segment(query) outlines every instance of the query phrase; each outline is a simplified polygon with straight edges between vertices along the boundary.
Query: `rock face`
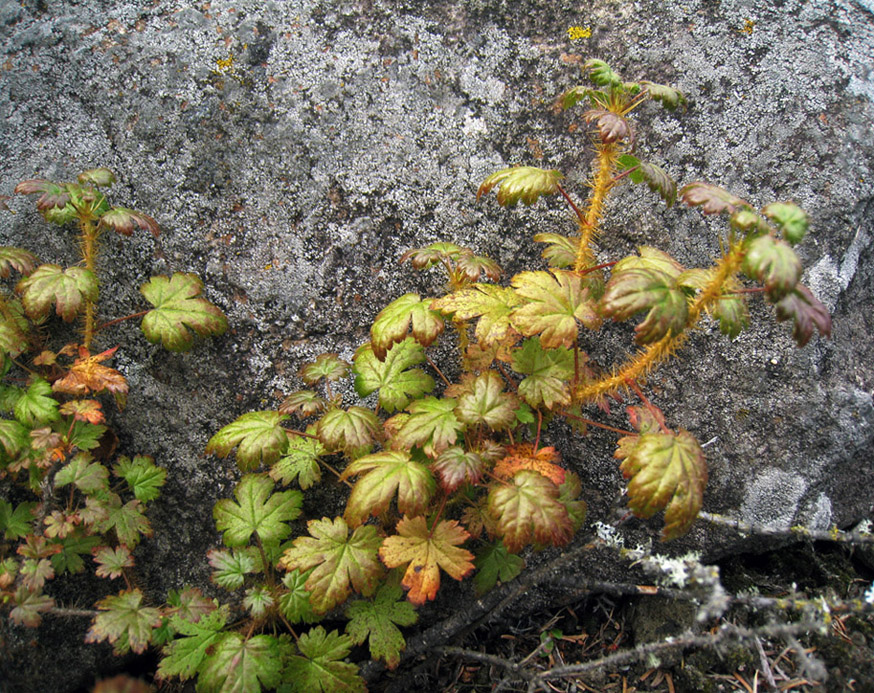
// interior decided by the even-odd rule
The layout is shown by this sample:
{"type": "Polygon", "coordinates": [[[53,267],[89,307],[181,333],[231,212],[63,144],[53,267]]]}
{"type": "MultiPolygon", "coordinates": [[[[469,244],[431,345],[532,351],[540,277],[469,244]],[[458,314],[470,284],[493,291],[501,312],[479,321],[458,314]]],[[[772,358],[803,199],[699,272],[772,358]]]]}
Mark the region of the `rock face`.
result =
{"type": "MultiPolygon", "coordinates": [[[[245,411],[274,407],[278,393],[299,389],[298,369],[308,359],[326,350],[350,359],[380,307],[406,291],[437,292],[439,279],[397,264],[404,249],[440,240],[462,243],[497,260],[508,274],[544,266],[531,233],[543,230],[570,233],[574,224],[558,201],[506,212],[490,200],[474,204],[474,191],[486,174],[518,162],[561,169],[574,193],[584,197],[591,156],[579,113],[559,113],[553,99],[582,80],[579,66],[590,57],[602,58],[627,79],[647,79],[680,87],[690,99],[689,111],[675,116],[650,106],[639,114],[639,149],[682,183],[707,179],[758,205],[791,198],[810,213],[812,230],[799,249],[806,269],[803,279],[833,312],[834,334],[798,350],[765,306],[753,307],[753,328],[731,343],[712,326],[693,338],[677,360],[655,372],[648,384],[669,420],[704,441],[711,473],[704,509],[760,523],[824,528],[855,522],[871,511],[874,363],[872,340],[874,123],[874,7],[869,0],[783,0],[760,7],[745,2],[596,0],[590,3],[484,0],[456,2],[351,1],[55,2],[0,2],[0,194],[26,178],[72,179],[82,169],[108,165],[121,181],[112,200],[154,216],[162,226],[162,237],[104,238],[99,270],[104,290],[100,310],[107,320],[142,306],[137,288],[152,274],[192,270],[204,278],[207,296],[227,313],[232,330],[184,355],[169,355],[146,343],[129,324],[106,336],[104,348],[122,344],[114,363],[131,381],[131,397],[117,427],[126,453],[149,454],[170,471],[168,484],[149,516],[156,534],[136,552],[141,584],[157,600],[185,583],[209,587],[205,552],[219,542],[212,520],[213,502],[230,494],[238,474],[232,462],[202,455],[208,437],[245,411]],[[569,39],[570,27],[591,28],[591,37],[569,39]]],[[[665,207],[645,189],[622,187],[607,210],[599,256],[609,262],[646,243],[666,250],[687,266],[706,266],[715,255],[723,220],[703,220],[698,211],[665,207]]],[[[81,645],[84,623],[40,634],[38,651],[27,645],[33,633],[13,629],[4,634],[6,691],[33,690],[32,673],[39,670],[40,690],[72,690],[91,681],[102,648],[81,645]]],[[[623,484],[612,456],[615,437],[596,434],[553,441],[584,480],[591,519],[609,519],[623,484]]],[[[45,226],[29,201],[14,198],[0,220],[0,242],[29,248],[45,261],[74,262],[72,235],[45,226]]],[[[589,351],[607,367],[631,349],[628,329],[606,326],[589,351]]],[[[699,522],[682,544],[717,558],[733,545],[699,522]]],[[[342,497],[327,492],[313,511],[328,515],[342,509],[342,497]]],[[[88,606],[101,586],[67,598],[88,606]]]]}

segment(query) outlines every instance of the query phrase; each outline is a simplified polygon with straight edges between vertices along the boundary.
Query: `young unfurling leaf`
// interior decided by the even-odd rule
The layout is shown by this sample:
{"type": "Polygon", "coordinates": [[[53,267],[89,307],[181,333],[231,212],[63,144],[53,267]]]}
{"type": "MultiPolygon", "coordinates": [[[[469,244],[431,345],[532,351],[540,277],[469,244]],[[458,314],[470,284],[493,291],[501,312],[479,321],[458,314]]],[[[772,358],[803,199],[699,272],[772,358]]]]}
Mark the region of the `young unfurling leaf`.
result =
{"type": "Polygon", "coordinates": [[[141,326],[146,338],[153,343],[161,342],[165,348],[171,351],[186,351],[193,346],[193,332],[200,336],[221,335],[227,330],[227,320],[221,310],[200,296],[204,284],[195,274],[176,272],[169,278],[162,276],[152,277],[150,281],[141,287],[140,291],[149,303],[155,307],[143,317],[141,326]]]}
{"type": "Polygon", "coordinates": [[[511,484],[496,484],[491,487],[488,499],[489,513],[495,521],[508,551],[516,553],[527,544],[534,543],[562,546],[569,542],[573,534],[573,523],[564,505],[559,500],[559,487],[538,472],[523,469],[513,476],[511,484]]]}
{"type": "Polygon", "coordinates": [[[588,285],[577,273],[561,270],[523,272],[513,278],[512,283],[518,295],[528,300],[514,309],[510,317],[511,324],[522,334],[528,336],[540,335],[540,341],[543,347],[552,348],[560,346],[569,347],[576,343],[578,332],[577,320],[591,330],[597,329],[602,323],[588,285]]]}
{"type": "Polygon", "coordinates": [[[138,589],[122,591],[118,594],[107,597],[95,603],[101,612],[95,617],[91,628],[86,635],[85,642],[96,643],[105,640],[114,645],[115,651],[121,655],[130,650],[140,655],[147,648],[151,641],[152,630],[160,625],[161,617],[159,609],[142,605],[143,593],[138,589]]]}
{"type": "Polygon", "coordinates": [[[671,111],[675,110],[681,106],[685,108],[688,102],[682,92],[672,87],[654,83],[646,80],[640,80],[639,85],[648,91],[650,98],[660,102],[665,108],[671,111]]]}
{"type": "Polygon", "coordinates": [[[409,590],[408,597],[413,604],[420,605],[435,598],[440,584],[440,568],[459,581],[473,570],[473,554],[460,547],[470,536],[456,521],[441,521],[429,531],[425,517],[404,518],[397,523],[398,534],[386,538],[379,550],[380,559],[390,568],[408,565],[401,584],[409,590]]]}
{"type": "Polygon", "coordinates": [[[808,228],[809,222],[809,217],[803,210],[793,203],[789,202],[775,202],[762,208],[762,213],[773,222],[782,233],[784,239],[792,245],[799,243],[803,238],[808,228]]]}
{"type": "Polygon", "coordinates": [[[516,166],[499,171],[488,176],[480,186],[477,192],[477,200],[491,191],[498,184],[497,202],[502,206],[513,206],[521,200],[525,205],[531,205],[542,195],[550,195],[558,192],[559,182],[564,176],[557,170],[548,170],[527,166],[516,166]]]}
{"type": "Polygon", "coordinates": [[[262,542],[281,541],[292,531],[286,523],[298,518],[303,497],[299,491],[291,490],[273,493],[274,483],[266,476],[247,474],[241,480],[234,492],[238,502],[227,499],[220,500],[215,506],[213,513],[217,529],[224,532],[223,541],[229,547],[242,546],[248,543],[252,535],[256,533],[262,542]]]}
{"type": "Polygon", "coordinates": [[[308,632],[301,635],[298,644],[300,655],[292,655],[288,662],[285,678],[287,685],[280,689],[282,693],[366,693],[366,687],[362,678],[358,675],[356,666],[344,661],[352,648],[352,639],[335,631],[328,633],[320,625],[308,632]]]}
{"type": "Polygon", "coordinates": [[[383,572],[377,556],[377,550],[382,541],[373,525],[364,525],[356,528],[350,536],[348,525],[341,517],[332,519],[325,517],[320,520],[311,520],[306,524],[311,537],[297,537],[292,548],[286,549],[279,564],[287,570],[297,569],[303,572],[313,569],[306,582],[306,588],[311,594],[310,601],[315,613],[324,613],[346,600],[353,589],[365,596],[372,595],[383,572]]]}
{"type": "Polygon", "coordinates": [[[116,178],[113,172],[109,169],[105,167],[98,167],[100,168],[91,169],[84,171],[77,176],[77,180],[79,184],[85,186],[106,187],[110,187],[116,182],[116,178]]]}
{"type": "Polygon", "coordinates": [[[623,460],[620,468],[625,478],[631,479],[628,485],[629,507],[638,517],[649,518],[662,509],[666,508],[664,528],[662,532],[662,540],[666,541],[683,535],[695,520],[703,502],[703,493],[707,480],[707,469],[703,451],[693,436],[682,429],[678,434],[649,432],[638,436],[627,436],[619,440],[616,457],[623,460]]]}
{"type": "Polygon", "coordinates": [[[479,318],[475,332],[478,342],[485,348],[503,342],[508,336],[516,334],[510,323],[510,316],[514,308],[523,302],[514,289],[488,284],[476,284],[470,287],[454,292],[432,302],[432,308],[447,315],[453,315],[456,320],[468,320],[474,318],[479,318]]]}
{"type": "Polygon", "coordinates": [[[612,111],[598,108],[587,111],[583,117],[588,122],[596,121],[601,140],[605,143],[611,143],[623,140],[629,140],[633,139],[633,131],[630,122],[622,116],[612,111]]]}
{"type": "Polygon", "coordinates": [[[64,269],[57,265],[47,264],[39,267],[28,276],[19,281],[15,290],[21,294],[22,303],[26,313],[33,320],[44,320],[48,315],[53,302],[56,306],[56,312],[66,322],[70,322],[84,309],[86,302],[96,302],[98,295],[98,283],[96,275],[90,270],[76,266],[64,269]]]}
{"type": "Polygon", "coordinates": [[[230,424],[223,427],[209,440],[205,450],[206,454],[214,454],[221,458],[227,457],[233,448],[238,447],[236,456],[238,466],[244,471],[256,469],[260,464],[271,465],[284,454],[288,446],[288,433],[280,424],[289,417],[276,411],[260,411],[243,414],[230,424]]]}
{"type": "Polygon", "coordinates": [[[624,154],[619,157],[618,162],[621,169],[633,169],[628,175],[634,184],[646,182],[650,190],[660,195],[669,209],[677,199],[677,184],[662,168],[648,162],[642,161],[632,155],[624,154]]]}
{"type": "Polygon", "coordinates": [[[417,615],[410,602],[402,600],[403,590],[395,585],[383,585],[377,592],[372,601],[362,600],[354,600],[346,607],[346,615],[349,621],[346,627],[346,632],[355,644],[360,644],[369,639],[369,648],[372,659],[383,659],[389,669],[395,669],[400,662],[400,653],[406,645],[403,635],[397,626],[410,626],[417,622],[417,615]]]}
{"type": "Polygon", "coordinates": [[[800,260],[790,245],[785,241],[769,235],[761,235],[750,240],[744,260],[743,269],[747,275],[760,281],[764,284],[769,299],[773,302],[778,301],[791,291],[799,281],[802,269],[800,260]]]}
{"type": "Polygon", "coordinates": [[[832,323],[828,310],[811,292],[805,285],[799,283],[775,305],[778,322],[789,319],[794,319],[793,336],[799,347],[804,346],[809,340],[816,328],[823,336],[830,336],[832,323]]]}
{"type": "Polygon", "coordinates": [[[410,330],[414,339],[423,346],[429,346],[442,333],[444,326],[442,318],[430,307],[431,299],[421,299],[417,293],[407,293],[392,302],[379,313],[371,328],[371,342],[373,351],[378,359],[384,359],[388,350],[393,344],[404,340],[410,330]]]}
{"type": "Polygon", "coordinates": [[[359,396],[364,397],[379,389],[379,405],[389,413],[405,408],[411,401],[432,390],[434,386],[433,378],[419,369],[411,368],[425,360],[424,348],[412,338],[408,337],[402,341],[395,343],[388,351],[383,361],[377,359],[370,344],[364,344],[355,353],[353,370],[356,374],[354,386],[359,396]]]}
{"type": "Polygon", "coordinates": [[[605,87],[618,87],[622,85],[622,81],[619,75],[611,69],[609,65],[604,61],[597,59],[590,59],[584,64],[583,69],[589,72],[589,77],[594,84],[605,87]]]}
{"type": "Polygon", "coordinates": [[[464,249],[456,244],[445,242],[433,243],[426,247],[410,249],[404,253],[400,259],[400,264],[410,260],[413,267],[418,270],[428,269],[442,261],[454,259],[458,258],[464,249]]]}
{"type": "Polygon", "coordinates": [[[377,516],[386,511],[396,493],[399,513],[413,515],[424,512],[435,489],[434,478],[426,466],[410,457],[407,451],[383,451],[361,457],[350,464],[343,473],[341,481],[357,475],[364,475],[355,484],[347,502],[344,518],[351,528],[361,525],[370,515],[377,516]]]}

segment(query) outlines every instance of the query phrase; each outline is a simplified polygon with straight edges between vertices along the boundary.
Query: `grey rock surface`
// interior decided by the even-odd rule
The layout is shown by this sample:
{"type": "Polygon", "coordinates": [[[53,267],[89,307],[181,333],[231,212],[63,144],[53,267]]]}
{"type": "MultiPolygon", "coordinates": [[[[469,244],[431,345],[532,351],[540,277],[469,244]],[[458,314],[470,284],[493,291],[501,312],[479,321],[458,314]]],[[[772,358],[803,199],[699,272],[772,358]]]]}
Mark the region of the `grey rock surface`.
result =
{"type": "MultiPolygon", "coordinates": [[[[806,267],[804,279],[833,312],[834,336],[799,349],[765,306],[753,306],[753,327],[731,343],[711,325],[693,337],[678,359],[654,373],[648,386],[670,421],[706,442],[710,476],[704,509],[759,523],[825,528],[855,522],[871,513],[874,472],[874,319],[872,315],[874,212],[874,5],[868,0],[674,2],[596,0],[590,3],[484,0],[460,2],[215,0],[211,2],[0,1],[0,195],[26,178],[72,179],[81,170],[104,164],[119,176],[112,200],[156,217],[162,236],[106,237],[99,262],[106,319],[136,311],[142,304],[137,288],[153,274],[192,270],[204,277],[207,297],[226,311],[232,330],[186,354],[172,356],[145,342],[131,323],[104,337],[104,348],[122,344],[114,363],[131,381],[131,397],[118,425],[123,451],[151,455],[170,472],[168,484],[149,515],[156,535],[136,552],[143,586],[157,599],[188,582],[209,589],[205,551],[219,543],[210,512],[215,501],[230,494],[239,475],[233,462],[203,456],[210,435],[245,411],[275,407],[280,394],[299,389],[299,366],[324,350],[350,359],[380,307],[408,290],[436,293],[440,279],[397,264],[404,249],[440,240],[459,242],[496,259],[508,274],[543,265],[532,232],[573,230],[568,213],[556,201],[507,212],[490,200],[474,204],[475,187],[490,172],[518,162],[561,169],[580,198],[592,159],[578,114],[557,112],[554,98],[582,80],[579,67],[590,56],[605,59],[627,79],[648,79],[681,87],[691,104],[680,116],[650,106],[639,113],[641,152],[681,181],[711,180],[757,205],[792,198],[810,213],[813,230],[798,249],[806,267]],[[569,40],[568,28],[591,27],[591,38],[569,40]]],[[[606,262],[647,243],[668,251],[687,266],[706,266],[718,252],[717,233],[723,223],[678,206],[667,211],[646,189],[622,187],[608,208],[599,252],[606,262]]],[[[41,666],[46,690],[73,690],[93,677],[102,648],[82,646],[79,631],[49,658],[25,655],[32,633],[7,633],[9,690],[26,690],[29,667],[41,666]]],[[[616,438],[595,432],[585,439],[556,435],[566,463],[583,477],[592,520],[615,518],[623,483],[612,455],[616,438]]],[[[29,248],[45,261],[75,261],[72,232],[48,230],[28,200],[15,198],[0,219],[0,242],[29,248]]],[[[591,355],[608,367],[632,349],[629,328],[607,326],[591,339],[591,355]]],[[[738,543],[700,522],[680,545],[718,559],[738,543]]],[[[306,505],[314,515],[340,512],[343,499],[329,488],[306,505]]],[[[608,422],[625,426],[620,410],[608,422]]],[[[658,523],[643,526],[654,537],[658,523]]]]}

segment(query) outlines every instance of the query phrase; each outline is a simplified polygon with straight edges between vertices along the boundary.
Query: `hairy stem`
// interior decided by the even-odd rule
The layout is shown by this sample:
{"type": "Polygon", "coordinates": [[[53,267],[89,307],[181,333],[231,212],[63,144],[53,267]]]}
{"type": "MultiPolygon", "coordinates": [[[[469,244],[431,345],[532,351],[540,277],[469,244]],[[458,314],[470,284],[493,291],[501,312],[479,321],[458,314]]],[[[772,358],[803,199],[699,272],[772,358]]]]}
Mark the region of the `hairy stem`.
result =
{"type": "Polygon", "coordinates": [[[576,272],[582,272],[594,263],[594,255],[591,244],[599,232],[599,225],[603,213],[605,200],[613,185],[613,175],[615,170],[620,149],[616,142],[600,143],[597,149],[597,158],[595,164],[595,173],[592,185],[593,190],[588,202],[587,208],[584,216],[579,222],[580,242],[575,267],[576,272]]]}
{"type": "MultiPolygon", "coordinates": [[[[82,212],[80,216],[80,225],[82,248],[82,255],[86,269],[96,273],[96,263],[98,231],[90,212],[82,212]]],[[[96,319],[94,302],[86,299],[85,305],[83,346],[90,350],[90,346],[94,336],[96,319]]]]}
{"type": "Polygon", "coordinates": [[[677,334],[670,333],[657,342],[648,345],[612,374],[598,381],[585,385],[577,390],[575,398],[579,401],[596,399],[628,387],[628,383],[642,379],[656,366],[671,357],[687,340],[689,331],[711,307],[721,298],[725,285],[738,271],[743,260],[744,252],[740,243],[735,243],[716,265],[712,278],[690,306],[686,323],[682,331],[677,334]]]}

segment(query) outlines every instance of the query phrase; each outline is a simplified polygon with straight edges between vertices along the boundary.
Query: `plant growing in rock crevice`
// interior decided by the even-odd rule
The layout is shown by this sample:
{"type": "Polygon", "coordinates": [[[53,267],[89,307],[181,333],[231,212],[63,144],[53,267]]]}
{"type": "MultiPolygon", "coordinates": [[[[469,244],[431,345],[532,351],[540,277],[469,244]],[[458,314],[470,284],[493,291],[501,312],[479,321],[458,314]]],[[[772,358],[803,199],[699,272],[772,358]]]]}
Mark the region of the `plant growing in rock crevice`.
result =
{"type": "Polygon", "coordinates": [[[587,103],[582,119],[595,126],[596,154],[587,204],[579,206],[562,186],[559,171],[519,166],[490,175],[478,189],[478,199],[495,189],[500,205],[532,204],[544,195],[561,195],[575,213],[578,234],[537,233],[549,269],[520,272],[502,286],[496,263],[454,243],[435,243],[404,254],[416,269],[442,268],[447,274],[447,293],[437,298],[407,292],[382,309],[350,365],[334,354],[322,354],[300,372],[308,388],[289,395],[276,410],[247,413],[215,433],[206,451],[223,458],[234,453],[243,475],[232,500],[219,501],[213,513],[225,547],[209,553],[216,583],[239,594],[237,611],[218,606],[201,620],[173,615],[159,675],[196,678],[201,689],[362,690],[365,685],[345,659],[354,643],[369,639],[372,656],[396,667],[404,641],[398,628],[416,620],[407,602],[419,606],[436,597],[443,573],[458,581],[472,574],[479,593],[517,576],[524,567],[523,549],[567,545],[585,520],[580,478],[543,439],[545,426],[564,419],[584,435],[587,426],[599,426],[620,434],[616,455],[628,480],[629,510],[644,519],[664,510],[663,540],[686,533],[701,508],[707,473],[703,450],[690,432],[669,427],[664,416],[640,389],[645,375],[677,353],[691,332],[709,314],[731,338],[749,324],[748,299],[760,293],[775,306],[778,320],[794,320],[794,339],[803,346],[815,332],[830,334],[829,313],[799,281],[802,267],[791,245],[800,242],[809,224],[805,213],[792,203],[771,203],[760,210],[714,185],[696,182],[679,189],[664,169],[636,157],[632,112],[651,99],[672,110],[686,105],[678,90],[646,81],[625,82],[603,61],[591,60],[584,66],[594,86],[574,87],[563,98],[565,108],[587,103]],[[678,199],[709,214],[726,213],[729,222],[713,267],[689,269],[662,251],[648,246],[618,261],[597,264],[595,249],[607,197],[624,180],[646,184],[670,206],[678,199]],[[622,321],[644,312],[634,334],[639,351],[603,376],[584,350],[591,334],[607,320],[622,321]],[[320,481],[325,470],[351,487],[343,516],[308,520],[308,535],[291,538],[290,522],[300,515],[304,491],[320,481]],[[584,416],[585,406],[608,407],[608,399],[628,392],[641,402],[627,408],[632,430],[623,431],[584,416]],[[454,334],[460,377],[454,381],[428,356],[428,348],[448,333],[454,334]],[[317,626],[299,635],[294,627],[333,616],[346,603],[346,635],[317,626]],[[348,406],[333,388],[351,370],[360,402],[348,406]],[[293,416],[303,422],[296,430],[287,426],[293,416]],[[275,489],[296,482],[302,491],[275,489]],[[763,285],[747,289],[743,277],[763,285]]]}
{"type": "MultiPolygon", "coordinates": [[[[223,312],[199,295],[203,285],[197,276],[185,273],[153,277],[140,290],[152,309],[99,324],[96,309],[100,291],[97,262],[100,235],[110,230],[129,236],[136,227],[158,235],[158,223],[142,212],[110,205],[105,192],[116,179],[106,167],[84,171],[75,182],[25,181],[16,186],[16,193],[41,195],[35,204],[46,221],[62,226],[76,224],[82,262],[66,268],[56,264],[40,264],[30,251],[12,247],[0,247],[0,276],[7,279],[13,270],[22,275],[12,291],[0,286],[0,469],[0,479],[12,493],[0,503],[0,600],[12,623],[37,626],[45,612],[66,613],[45,590],[47,583],[62,574],[82,572],[91,556],[97,577],[124,580],[125,590],[96,602],[99,612],[87,637],[89,641],[113,640],[119,652],[142,652],[153,640],[153,628],[161,624],[161,610],[146,604],[133,574],[135,549],[142,538],[153,534],[146,513],[147,505],[158,497],[167,473],[146,455],[116,456],[117,438],[107,424],[101,397],[109,393],[120,409],[124,407],[130,386],[122,373],[106,364],[119,347],[93,349],[107,327],[139,316],[146,339],[176,352],[192,347],[194,335],[219,335],[228,328],[223,312]],[[81,319],[81,341],[65,344],[61,340],[69,333],[51,320],[52,309],[66,324],[81,319]],[[38,499],[13,502],[12,498],[25,498],[28,491],[38,499]]],[[[193,593],[184,591],[174,597],[174,608],[191,607],[193,593]]]]}

